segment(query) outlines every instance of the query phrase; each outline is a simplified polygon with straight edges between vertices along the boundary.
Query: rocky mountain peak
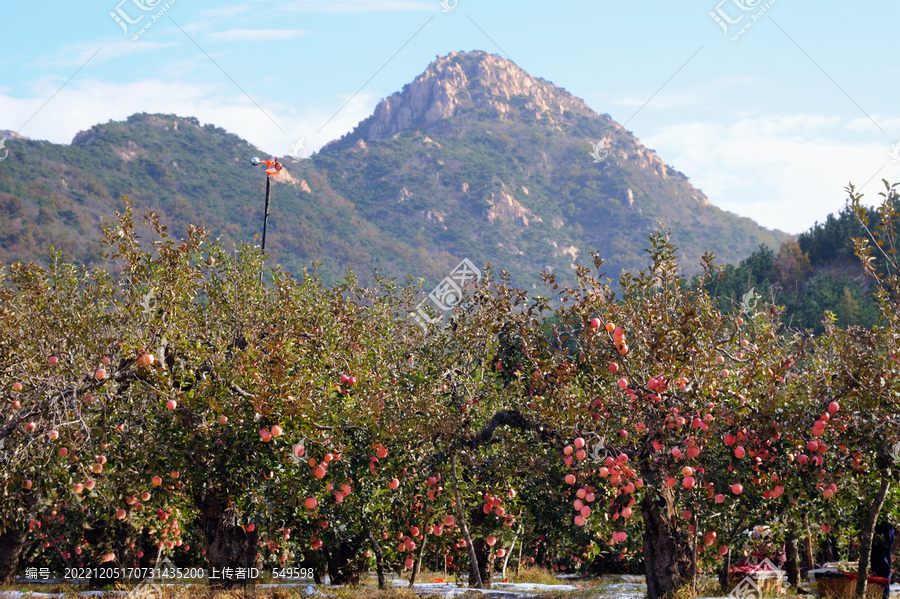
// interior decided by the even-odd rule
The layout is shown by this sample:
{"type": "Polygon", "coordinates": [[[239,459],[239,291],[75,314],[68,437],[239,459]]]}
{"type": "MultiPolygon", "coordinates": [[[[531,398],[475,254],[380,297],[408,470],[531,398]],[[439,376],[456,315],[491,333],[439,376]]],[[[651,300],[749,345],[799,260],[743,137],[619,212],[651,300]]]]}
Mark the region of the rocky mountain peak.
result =
{"type": "Polygon", "coordinates": [[[29,139],[29,138],[18,133],[14,131],[0,129],[0,138],[7,138],[11,140],[20,139],[25,140],[29,139]]]}
{"type": "Polygon", "coordinates": [[[567,111],[594,114],[583,101],[549,82],[532,76],[510,61],[493,54],[478,52],[453,52],[437,59],[400,92],[395,93],[378,104],[373,115],[361,123],[357,131],[366,139],[382,139],[391,137],[404,130],[412,128],[423,130],[455,115],[460,109],[471,108],[493,111],[500,120],[506,118],[513,107],[534,112],[535,119],[545,119],[552,124],[567,111]]]}

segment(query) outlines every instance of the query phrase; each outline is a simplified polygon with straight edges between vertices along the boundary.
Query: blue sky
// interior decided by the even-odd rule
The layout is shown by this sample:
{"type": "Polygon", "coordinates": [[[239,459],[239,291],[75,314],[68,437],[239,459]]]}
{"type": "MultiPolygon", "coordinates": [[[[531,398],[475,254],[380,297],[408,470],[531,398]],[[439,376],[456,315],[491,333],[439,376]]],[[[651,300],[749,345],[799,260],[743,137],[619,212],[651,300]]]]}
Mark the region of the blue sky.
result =
{"type": "Polygon", "coordinates": [[[534,0],[445,0],[453,9],[445,12],[437,0],[251,0],[225,4],[204,0],[91,0],[80,3],[16,3],[0,0],[0,22],[4,37],[0,59],[0,129],[19,130],[28,137],[64,143],[91,125],[143,111],[191,115],[240,135],[267,152],[284,156],[301,136],[314,149],[343,134],[371,113],[378,101],[414,79],[436,56],[462,50],[484,50],[509,58],[530,73],[557,84],[618,121],[707,194],[713,204],[788,232],[800,232],[844,205],[848,181],[875,195],[883,178],[900,182],[900,145],[895,159],[890,153],[900,139],[900,49],[896,34],[900,3],[881,1],[852,4],[834,1],[746,0],[692,0],[668,3],[645,0],[541,2],[534,0]],[[126,34],[110,15],[118,9],[133,21],[126,34]],[[730,20],[742,19],[725,30],[709,15],[717,10],[730,20]],[[169,2],[166,12],[134,41],[133,36],[169,2]],[[739,36],[740,27],[764,10],[757,20],[739,36]]]}

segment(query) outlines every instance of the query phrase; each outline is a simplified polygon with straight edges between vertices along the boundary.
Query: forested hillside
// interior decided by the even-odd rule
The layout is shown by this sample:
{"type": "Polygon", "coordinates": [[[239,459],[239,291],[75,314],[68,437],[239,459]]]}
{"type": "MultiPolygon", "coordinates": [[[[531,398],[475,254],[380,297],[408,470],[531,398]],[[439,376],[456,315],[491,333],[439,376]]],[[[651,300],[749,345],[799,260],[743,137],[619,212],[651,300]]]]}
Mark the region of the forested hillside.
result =
{"type": "MultiPolygon", "coordinates": [[[[853,325],[871,326],[879,320],[879,311],[872,297],[872,281],[866,277],[859,259],[854,253],[852,239],[867,236],[864,226],[858,222],[849,207],[845,207],[836,214],[830,214],[823,223],[817,223],[795,240],[785,241],[777,252],[766,246],[762,246],[737,265],[729,264],[723,267],[721,279],[710,285],[710,291],[717,296],[721,306],[743,303],[746,294],[752,290],[756,294],[785,307],[784,322],[798,329],[810,329],[818,333],[824,331],[821,322],[826,309],[834,313],[840,326],[853,325]]],[[[870,209],[868,226],[871,231],[878,227],[881,221],[878,213],[870,209]]]]}

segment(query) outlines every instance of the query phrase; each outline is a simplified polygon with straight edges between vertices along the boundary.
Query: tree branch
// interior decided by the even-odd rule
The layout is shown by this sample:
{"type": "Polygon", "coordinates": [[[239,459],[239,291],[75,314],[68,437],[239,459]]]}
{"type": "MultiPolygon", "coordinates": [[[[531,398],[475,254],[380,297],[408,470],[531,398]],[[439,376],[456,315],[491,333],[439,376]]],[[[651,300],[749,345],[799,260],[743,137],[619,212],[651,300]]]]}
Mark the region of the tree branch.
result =
{"type": "Polygon", "coordinates": [[[118,373],[110,379],[105,379],[101,381],[94,380],[88,384],[77,388],[69,387],[35,406],[26,412],[21,412],[13,417],[7,424],[0,429],[0,439],[4,439],[17,429],[20,423],[34,416],[42,413],[60,401],[65,399],[70,394],[74,397],[79,394],[99,388],[109,380],[120,383],[135,378],[135,370],[127,370],[118,373]]]}
{"type": "Polygon", "coordinates": [[[548,441],[556,438],[556,435],[551,433],[545,428],[543,424],[534,422],[516,410],[504,410],[496,413],[480,433],[465,442],[465,446],[471,449],[475,449],[491,441],[495,430],[500,426],[505,426],[520,430],[536,431],[543,441],[548,441]]]}

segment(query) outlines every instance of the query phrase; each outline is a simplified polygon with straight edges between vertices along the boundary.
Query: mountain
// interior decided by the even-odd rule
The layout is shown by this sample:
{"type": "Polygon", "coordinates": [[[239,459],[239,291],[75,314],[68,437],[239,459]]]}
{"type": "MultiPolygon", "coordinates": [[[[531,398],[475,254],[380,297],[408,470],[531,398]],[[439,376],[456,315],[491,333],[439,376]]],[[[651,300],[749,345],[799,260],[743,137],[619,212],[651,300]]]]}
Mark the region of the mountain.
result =
{"type": "MultiPolygon", "coordinates": [[[[550,270],[566,280],[576,262],[589,263],[588,250],[595,249],[605,258],[608,276],[644,265],[647,235],[662,222],[670,229],[688,270],[697,271],[703,251],[714,250],[720,263],[740,261],[762,244],[775,248],[792,237],[712,206],[704,194],[607,115],[596,114],[583,101],[545,80],[533,77],[508,60],[482,52],[458,53],[440,57],[401,91],[381,101],[372,114],[347,135],[328,144],[310,159],[294,163],[289,158],[275,183],[266,245],[272,260],[296,272],[316,259],[324,276],[333,281],[351,268],[365,279],[375,269],[390,276],[410,274],[436,284],[463,258],[504,270],[521,286],[538,286],[540,271],[550,270]]],[[[11,154],[0,166],[0,260],[37,258],[51,241],[85,263],[100,261],[98,221],[109,219],[127,194],[141,211],[156,210],[176,233],[193,222],[228,240],[252,242],[261,225],[265,181],[263,172],[248,165],[250,157],[259,153],[251,144],[212,125],[177,116],[138,114],[123,122],[105,122],[77,135],[70,146],[20,139],[6,142],[11,154]]]]}

